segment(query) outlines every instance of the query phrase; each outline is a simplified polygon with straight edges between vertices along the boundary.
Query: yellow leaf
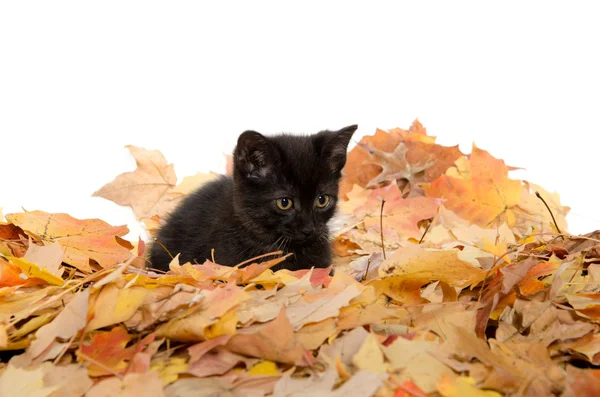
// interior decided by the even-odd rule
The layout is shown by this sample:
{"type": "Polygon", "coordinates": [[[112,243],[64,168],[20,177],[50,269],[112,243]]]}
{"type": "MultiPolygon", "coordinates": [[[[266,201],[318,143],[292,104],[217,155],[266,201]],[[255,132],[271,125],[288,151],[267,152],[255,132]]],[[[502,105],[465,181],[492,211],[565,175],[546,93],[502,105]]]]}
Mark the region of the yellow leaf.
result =
{"type": "Polygon", "coordinates": [[[45,387],[44,382],[44,372],[43,368],[39,367],[33,370],[22,368],[17,368],[9,364],[0,376],[0,396],[14,396],[43,397],[48,397],[61,387],[57,385],[45,387]]]}
{"type": "Polygon", "coordinates": [[[260,284],[264,287],[268,289],[280,284],[287,285],[298,280],[298,278],[290,274],[286,269],[275,272],[274,273],[271,269],[267,269],[258,276],[250,280],[250,282],[256,284],[260,284]]]}
{"type": "Polygon", "coordinates": [[[44,325],[48,323],[54,318],[56,313],[51,312],[49,313],[44,313],[38,316],[32,318],[21,326],[14,332],[10,336],[12,340],[18,339],[38,329],[44,325]]]}
{"type": "Polygon", "coordinates": [[[124,289],[120,289],[113,283],[103,287],[95,301],[93,310],[94,316],[87,326],[85,331],[90,331],[128,320],[136,311],[143,301],[147,293],[146,288],[134,287],[124,289]]]}
{"type": "Polygon", "coordinates": [[[209,326],[204,330],[204,336],[208,339],[213,339],[220,336],[225,335],[232,335],[236,333],[236,327],[238,322],[238,318],[237,313],[233,310],[231,310],[221,317],[216,323],[209,326]]]}
{"type": "Polygon", "coordinates": [[[388,366],[384,361],[384,356],[377,338],[374,334],[369,334],[358,352],[352,359],[352,362],[358,369],[365,370],[376,373],[387,373],[388,366]]]}
{"type": "Polygon", "coordinates": [[[444,205],[458,215],[480,226],[485,227],[492,225],[497,221],[505,220],[510,227],[515,225],[515,207],[521,199],[522,188],[521,181],[508,179],[508,168],[502,160],[495,159],[486,151],[479,149],[474,144],[469,162],[471,172],[468,178],[458,178],[454,176],[443,175],[430,185],[425,187],[426,196],[446,199],[444,205]]]}
{"type": "Polygon", "coordinates": [[[475,386],[475,382],[474,378],[461,376],[461,377],[452,378],[448,376],[444,376],[438,381],[437,385],[438,391],[445,397],[501,397],[500,393],[493,391],[479,389],[475,386]]]}
{"type": "Polygon", "coordinates": [[[486,271],[472,264],[461,259],[462,252],[456,249],[439,250],[427,249],[417,245],[411,245],[397,250],[393,255],[382,263],[379,268],[379,276],[384,277],[391,275],[396,275],[411,280],[437,280],[442,281],[451,286],[463,288],[472,284],[476,284],[485,278],[486,271]]]}
{"type": "Polygon", "coordinates": [[[60,277],[54,275],[45,269],[41,269],[36,265],[23,258],[7,257],[11,263],[19,267],[26,276],[30,278],[36,278],[41,279],[53,285],[61,286],[64,284],[64,280],[60,277]]]}
{"type": "Polygon", "coordinates": [[[248,372],[249,375],[278,375],[279,372],[275,363],[269,360],[265,360],[253,366],[248,372]]]}
{"type": "Polygon", "coordinates": [[[166,386],[174,382],[178,379],[180,373],[185,372],[188,368],[188,363],[185,358],[181,357],[173,357],[166,360],[158,360],[153,362],[150,368],[151,371],[156,371],[164,386],[166,386]]]}

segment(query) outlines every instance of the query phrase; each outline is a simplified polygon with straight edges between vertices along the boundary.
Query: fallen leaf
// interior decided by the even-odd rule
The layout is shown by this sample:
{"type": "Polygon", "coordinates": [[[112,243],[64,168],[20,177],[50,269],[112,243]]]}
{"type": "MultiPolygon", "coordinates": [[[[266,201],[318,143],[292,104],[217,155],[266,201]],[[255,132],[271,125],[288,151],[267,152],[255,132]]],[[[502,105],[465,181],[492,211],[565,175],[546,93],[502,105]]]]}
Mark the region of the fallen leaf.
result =
{"type": "Polygon", "coordinates": [[[459,377],[453,378],[445,376],[437,383],[438,391],[445,397],[501,397],[501,394],[495,391],[486,390],[482,390],[476,387],[475,386],[475,379],[468,377],[459,377]]]}
{"type": "Polygon", "coordinates": [[[38,246],[30,241],[29,246],[25,254],[24,259],[37,265],[41,269],[45,270],[57,277],[61,277],[64,271],[61,265],[64,255],[62,247],[57,242],[44,246],[38,246]]]}
{"type": "Polygon", "coordinates": [[[85,327],[88,307],[89,289],[78,292],[59,314],[49,323],[39,328],[35,334],[36,338],[25,353],[30,359],[34,359],[40,355],[58,338],[65,340],[69,339],[79,331],[85,327]]]}
{"type": "Polygon", "coordinates": [[[112,377],[101,380],[97,383],[86,393],[86,397],[137,397],[141,396],[148,397],[164,397],[165,395],[160,378],[156,372],[148,372],[144,374],[138,374],[134,373],[125,375],[122,380],[116,377],[112,377]]]}
{"type": "Polygon", "coordinates": [[[357,369],[368,371],[375,373],[387,373],[388,367],[384,361],[384,356],[379,343],[375,335],[373,334],[369,334],[359,351],[352,357],[352,362],[357,369]]]}
{"type": "Polygon", "coordinates": [[[73,218],[66,214],[51,214],[40,211],[26,212],[6,215],[7,219],[27,232],[36,236],[48,243],[58,242],[65,249],[63,261],[85,272],[91,273],[90,260],[95,260],[101,267],[108,267],[127,260],[132,254],[127,247],[132,248],[130,244],[119,238],[129,232],[126,226],[113,227],[102,221],[97,219],[80,220],[73,218]]]}
{"type": "Polygon", "coordinates": [[[103,286],[95,300],[91,309],[93,316],[87,325],[86,331],[89,331],[101,328],[128,320],[141,305],[147,293],[146,289],[141,287],[119,288],[113,283],[103,286]]]}
{"type": "Polygon", "coordinates": [[[394,275],[413,280],[424,280],[427,282],[434,280],[442,281],[451,286],[455,286],[463,288],[471,285],[476,284],[484,279],[486,273],[483,269],[476,267],[470,263],[460,259],[462,253],[457,250],[441,250],[425,249],[415,244],[399,249],[379,267],[379,276],[384,277],[394,275]]]}
{"type": "Polygon", "coordinates": [[[171,188],[175,186],[177,180],[173,165],[168,163],[162,154],[156,150],[149,150],[128,145],[127,148],[136,161],[137,169],[131,172],[123,173],[94,193],[93,196],[105,198],[123,206],[131,206],[138,219],[148,218],[156,214],[162,215],[172,209],[174,203],[165,202],[164,197],[171,188]]]}
{"type": "Polygon", "coordinates": [[[272,361],[291,364],[303,362],[306,350],[302,346],[299,340],[294,334],[292,326],[287,318],[284,310],[282,310],[276,319],[267,323],[258,325],[254,325],[244,329],[240,329],[236,335],[233,335],[226,345],[231,351],[253,357],[263,358],[272,361]]]}
{"type": "Polygon", "coordinates": [[[16,368],[9,364],[0,375],[0,396],[22,396],[45,397],[50,396],[60,388],[58,385],[50,386],[46,386],[44,382],[44,372],[43,368],[31,369],[16,368]]]}
{"type": "Polygon", "coordinates": [[[496,222],[500,223],[504,220],[510,227],[515,224],[514,208],[519,202],[522,190],[520,181],[508,179],[508,169],[502,160],[495,159],[486,151],[479,149],[474,144],[470,158],[471,170],[470,178],[464,179],[444,175],[433,182],[425,190],[427,196],[445,199],[444,205],[455,213],[479,226],[488,227],[496,222]]]}

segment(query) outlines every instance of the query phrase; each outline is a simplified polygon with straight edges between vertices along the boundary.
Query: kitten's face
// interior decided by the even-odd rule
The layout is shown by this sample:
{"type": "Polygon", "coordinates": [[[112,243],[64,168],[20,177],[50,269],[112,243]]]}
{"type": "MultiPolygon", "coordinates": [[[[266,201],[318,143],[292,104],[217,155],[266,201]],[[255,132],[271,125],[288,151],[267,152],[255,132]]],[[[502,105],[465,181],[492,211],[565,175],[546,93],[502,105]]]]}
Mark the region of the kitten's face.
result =
{"type": "Polygon", "coordinates": [[[234,154],[234,178],[236,211],[252,229],[252,224],[258,227],[256,231],[271,234],[267,238],[280,245],[273,248],[278,249],[289,243],[300,244],[326,238],[328,233],[327,223],[334,214],[338,195],[338,185],[342,169],[345,163],[347,146],[357,126],[351,126],[338,131],[325,131],[309,136],[299,136],[283,135],[267,137],[252,131],[247,131],[240,136],[234,154]]]}

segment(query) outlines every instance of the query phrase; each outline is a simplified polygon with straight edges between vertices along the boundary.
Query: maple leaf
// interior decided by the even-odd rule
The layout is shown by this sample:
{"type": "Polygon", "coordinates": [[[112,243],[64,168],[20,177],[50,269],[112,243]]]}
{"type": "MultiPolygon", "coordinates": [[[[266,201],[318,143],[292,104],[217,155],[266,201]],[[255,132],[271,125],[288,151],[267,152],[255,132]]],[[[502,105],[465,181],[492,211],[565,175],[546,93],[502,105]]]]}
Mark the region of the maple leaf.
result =
{"type": "MultiPolygon", "coordinates": [[[[437,199],[422,197],[418,197],[405,200],[395,183],[382,188],[371,190],[364,202],[356,206],[352,214],[359,219],[363,219],[365,229],[369,229],[380,230],[380,225],[383,221],[384,228],[394,229],[401,238],[419,237],[422,233],[418,226],[418,222],[422,220],[431,218],[436,214],[440,204],[437,199]],[[383,204],[383,216],[381,210],[383,200],[385,200],[385,204],[383,204]]],[[[353,190],[353,197],[363,197],[357,190],[353,190]]]]}
{"type": "Polygon", "coordinates": [[[0,376],[0,395],[5,396],[21,396],[48,397],[55,393],[61,386],[55,385],[51,386],[45,385],[44,378],[45,373],[43,368],[32,370],[17,368],[12,365],[8,365],[8,367],[4,370],[0,376]]]}
{"type": "Polygon", "coordinates": [[[520,201],[522,190],[521,181],[508,179],[508,169],[504,161],[493,158],[489,153],[474,146],[470,157],[471,171],[469,178],[459,178],[445,175],[440,177],[430,185],[425,187],[425,192],[428,197],[437,197],[445,199],[444,205],[455,213],[479,226],[488,227],[495,222],[506,221],[509,226],[513,226],[515,222],[514,208],[520,201]]]}
{"type": "Polygon", "coordinates": [[[63,261],[87,273],[91,273],[90,260],[94,260],[102,267],[108,267],[126,260],[133,254],[129,251],[133,246],[119,237],[128,233],[128,228],[124,226],[113,227],[101,220],[95,219],[80,220],[65,214],[51,214],[40,211],[33,211],[21,213],[7,214],[6,218],[14,224],[45,242],[52,243],[56,242],[65,248],[63,261]]]}
{"type": "Polygon", "coordinates": [[[407,160],[408,147],[401,141],[392,153],[388,153],[363,144],[370,156],[367,164],[374,164],[382,167],[382,172],[369,181],[366,187],[371,188],[379,187],[403,179],[414,185],[416,181],[416,175],[423,172],[435,164],[435,159],[433,154],[428,154],[424,157],[419,158],[417,162],[411,164],[407,160]]]}
{"type": "Polygon", "coordinates": [[[7,258],[22,271],[22,275],[30,279],[44,280],[50,284],[56,285],[60,286],[64,284],[64,280],[60,277],[58,277],[45,269],[41,268],[24,258],[19,258],[8,256],[7,258]]]}
{"type": "Polygon", "coordinates": [[[369,152],[362,146],[367,145],[380,150],[388,152],[392,152],[397,145],[402,140],[402,136],[397,132],[388,132],[378,129],[373,136],[364,136],[360,141],[361,145],[357,145],[348,153],[346,163],[342,172],[344,176],[340,182],[340,196],[345,197],[347,192],[351,191],[354,184],[364,187],[375,177],[381,172],[381,167],[373,164],[365,164],[369,159],[369,152]]]}
{"type": "Polygon", "coordinates": [[[188,373],[198,377],[205,377],[217,375],[222,375],[227,372],[240,363],[245,363],[246,368],[250,368],[259,360],[255,359],[250,359],[239,354],[234,353],[226,349],[218,347],[204,354],[190,365],[186,371],[188,373]]]}
{"type": "Polygon", "coordinates": [[[570,365],[567,368],[567,389],[564,394],[565,396],[574,397],[594,397],[600,395],[600,370],[581,369],[570,365]]]}
{"type": "Polygon", "coordinates": [[[380,276],[384,277],[392,274],[403,277],[407,279],[424,280],[428,281],[435,280],[440,280],[451,286],[464,287],[481,282],[485,276],[486,271],[473,265],[473,264],[461,259],[461,251],[455,250],[437,250],[425,249],[419,246],[413,245],[399,249],[379,267],[380,276]]]}
{"type": "Polygon", "coordinates": [[[83,361],[91,361],[88,370],[90,376],[94,377],[119,373],[123,372],[127,367],[126,360],[130,360],[134,353],[132,348],[125,348],[131,337],[123,327],[116,327],[107,332],[101,332],[94,335],[90,341],[82,343],[78,352],[79,357],[83,361]]]}
{"type": "Polygon", "coordinates": [[[134,171],[123,173],[94,193],[93,196],[101,197],[112,201],[122,206],[127,206],[131,207],[137,219],[145,222],[151,233],[156,231],[160,225],[160,219],[165,218],[180,202],[187,195],[204,184],[214,180],[217,176],[213,174],[205,174],[199,173],[195,175],[184,177],[180,184],[176,185],[177,179],[173,164],[168,164],[162,153],[157,150],[149,150],[129,145],[126,147],[135,159],[137,167],[134,171]]]}
{"type": "Polygon", "coordinates": [[[145,288],[138,287],[124,288],[119,288],[113,283],[103,287],[96,297],[90,310],[92,317],[86,327],[86,331],[89,331],[126,321],[132,316],[142,303],[148,292],[145,288]]]}
{"type": "Polygon", "coordinates": [[[475,357],[479,360],[493,369],[492,374],[488,375],[484,388],[495,388],[501,385],[503,391],[516,392],[525,381],[529,385],[524,391],[523,395],[530,396],[550,395],[562,389],[561,385],[564,381],[564,376],[562,372],[549,358],[547,350],[542,346],[538,346],[535,351],[524,352],[514,349],[510,349],[499,342],[492,340],[492,349],[482,340],[462,329],[457,329],[456,351],[462,356],[475,357]]]}
{"type": "Polygon", "coordinates": [[[24,256],[24,259],[39,266],[42,269],[44,269],[55,276],[61,277],[64,271],[64,270],[61,266],[64,256],[64,250],[57,242],[44,246],[39,246],[30,242],[28,248],[24,256]]]}
{"type": "Polygon", "coordinates": [[[177,178],[172,164],[168,164],[162,153],[156,150],[149,150],[129,145],[126,147],[134,158],[137,166],[136,170],[129,172],[120,175],[97,191],[92,195],[105,198],[123,206],[131,206],[138,219],[148,218],[155,214],[159,214],[162,210],[161,206],[165,205],[163,197],[170,189],[176,185],[177,178]]]}
{"type": "Polygon", "coordinates": [[[383,352],[377,338],[373,333],[368,336],[359,350],[352,358],[353,365],[361,370],[364,370],[376,373],[387,373],[389,365],[385,361],[383,352]]]}
{"type": "MultiPolygon", "coordinates": [[[[66,341],[79,331],[85,327],[88,307],[89,288],[76,294],[73,298],[57,316],[49,323],[38,329],[35,334],[36,339],[31,344],[25,353],[20,357],[22,362],[29,363],[44,353],[48,352],[52,345],[57,346],[55,340],[59,338],[66,341]]],[[[45,354],[45,359],[53,359],[60,353],[60,349],[52,350],[50,354],[45,354]]]]}
{"type": "Polygon", "coordinates": [[[459,157],[463,156],[457,146],[451,147],[445,147],[435,144],[435,138],[426,135],[426,131],[418,120],[417,119],[407,131],[396,127],[388,132],[377,129],[374,136],[365,136],[349,154],[344,172],[344,177],[341,182],[340,195],[344,198],[354,184],[364,187],[372,188],[398,181],[408,181],[412,191],[419,182],[429,182],[443,174],[459,157]]]}
{"type": "Polygon", "coordinates": [[[468,377],[462,377],[452,378],[448,376],[444,376],[437,384],[438,391],[445,397],[501,397],[501,394],[497,392],[488,390],[480,390],[475,385],[475,379],[468,377]]]}
{"type": "Polygon", "coordinates": [[[137,397],[141,396],[148,397],[166,397],[161,381],[156,372],[152,371],[142,374],[133,373],[127,374],[122,378],[114,377],[105,378],[97,383],[87,392],[86,397],[103,397],[108,396],[131,397],[137,397]]]}
{"type": "Polygon", "coordinates": [[[269,360],[284,363],[300,363],[306,361],[305,354],[306,351],[300,343],[298,339],[294,334],[292,326],[287,318],[283,309],[276,319],[264,324],[252,326],[241,330],[228,341],[227,346],[231,351],[253,357],[262,357],[269,360]]]}

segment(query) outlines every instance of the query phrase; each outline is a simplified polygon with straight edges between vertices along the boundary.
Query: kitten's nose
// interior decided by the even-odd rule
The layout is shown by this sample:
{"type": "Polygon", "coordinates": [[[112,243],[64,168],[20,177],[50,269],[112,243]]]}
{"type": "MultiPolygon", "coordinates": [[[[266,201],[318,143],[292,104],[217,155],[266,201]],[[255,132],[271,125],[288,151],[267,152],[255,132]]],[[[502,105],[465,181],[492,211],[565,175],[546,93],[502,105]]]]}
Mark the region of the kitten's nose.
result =
{"type": "Polygon", "coordinates": [[[313,233],[313,229],[311,228],[302,228],[301,231],[304,235],[305,237],[309,237],[313,233]]]}

